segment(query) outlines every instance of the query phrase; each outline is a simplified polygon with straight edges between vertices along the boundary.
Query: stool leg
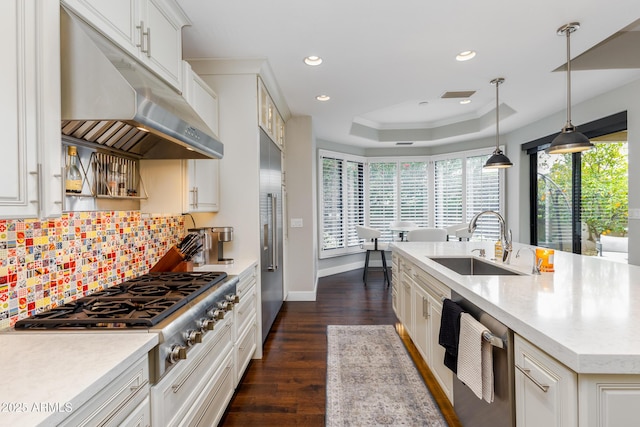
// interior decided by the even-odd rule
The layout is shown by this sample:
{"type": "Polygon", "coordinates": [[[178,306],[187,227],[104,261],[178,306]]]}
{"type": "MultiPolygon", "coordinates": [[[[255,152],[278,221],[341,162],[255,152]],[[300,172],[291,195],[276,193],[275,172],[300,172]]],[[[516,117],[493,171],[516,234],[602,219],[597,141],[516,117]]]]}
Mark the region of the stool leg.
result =
{"type": "Polygon", "coordinates": [[[365,263],[363,276],[363,280],[365,287],[367,283],[367,277],[369,261],[370,253],[372,251],[367,250],[366,253],[365,263]]]}
{"type": "Polygon", "coordinates": [[[384,278],[387,284],[387,287],[389,287],[390,283],[389,279],[388,274],[386,259],[385,253],[384,251],[380,251],[383,265],[384,278]]]}

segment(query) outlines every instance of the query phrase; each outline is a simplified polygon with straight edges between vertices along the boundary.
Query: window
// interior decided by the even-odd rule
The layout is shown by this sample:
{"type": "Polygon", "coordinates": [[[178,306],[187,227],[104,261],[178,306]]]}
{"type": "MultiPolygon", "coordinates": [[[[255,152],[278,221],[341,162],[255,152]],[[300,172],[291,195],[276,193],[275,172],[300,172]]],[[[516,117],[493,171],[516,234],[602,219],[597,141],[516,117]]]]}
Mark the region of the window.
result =
{"type": "Polygon", "coordinates": [[[560,155],[549,155],[544,151],[557,134],[547,136],[522,145],[522,149],[530,156],[530,166],[531,244],[586,255],[604,256],[626,262],[627,254],[628,169],[627,112],[621,112],[608,117],[581,125],[578,129],[589,138],[595,147],[586,152],[560,155]],[[611,251],[606,251],[606,246],[613,241],[617,241],[611,251]]]}
{"type": "Polygon", "coordinates": [[[364,224],[364,161],[337,153],[321,152],[319,157],[322,174],[322,185],[320,194],[321,206],[321,253],[327,256],[340,255],[359,250],[359,242],[356,231],[355,226],[364,224]]]}
{"type": "MultiPolygon", "coordinates": [[[[399,158],[368,158],[321,150],[319,156],[322,184],[320,193],[320,257],[324,258],[360,251],[355,225],[367,225],[382,231],[382,240],[391,241],[394,237],[389,229],[391,221],[411,221],[422,227],[443,227],[468,221],[478,212],[485,210],[501,211],[503,172],[482,168],[492,151],[488,149],[431,158],[425,157],[399,158]]],[[[499,236],[499,225],[496,218],[488,216],[480,219],[474,238],[497,240],[499,236]]]]}

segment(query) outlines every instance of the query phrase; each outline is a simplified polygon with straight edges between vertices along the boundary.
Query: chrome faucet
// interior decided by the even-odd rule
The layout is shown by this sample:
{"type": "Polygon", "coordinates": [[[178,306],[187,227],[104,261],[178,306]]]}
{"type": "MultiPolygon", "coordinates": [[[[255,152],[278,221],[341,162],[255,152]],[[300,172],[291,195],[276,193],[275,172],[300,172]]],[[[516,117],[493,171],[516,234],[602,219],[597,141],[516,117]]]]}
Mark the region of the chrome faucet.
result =
{"type": "Polygon", "coordinates": [[[468,229],[469,233],[474,233],[476,229],[477,225],[477,221],[480,216],[485,215],[490,215],[495,216],[498,218],[500,225],[500,239],[502,243],[503,249],[503,255],[502,260],[505,264],[509,264],[512,250],[512,234],[511,230],[507,230],[506,224],[504,218],[497,212],[488,210],[480,212],[473,217],[468,225],[468,229]]]}
{"type": "MultiPolygon", "coordinates": [[[[529,247],[523,249],[528,249],[532,252],[533,256],[533,263],[532,270],[531,274],[537,275],[541,275],[540,268],[543,260],[542,259],[538,259],[535,250],[529,247]]],[[[516,253],[516,258],[520,257],[519,256],[520,250],[524,248],[520,248],[516,253]]]]}

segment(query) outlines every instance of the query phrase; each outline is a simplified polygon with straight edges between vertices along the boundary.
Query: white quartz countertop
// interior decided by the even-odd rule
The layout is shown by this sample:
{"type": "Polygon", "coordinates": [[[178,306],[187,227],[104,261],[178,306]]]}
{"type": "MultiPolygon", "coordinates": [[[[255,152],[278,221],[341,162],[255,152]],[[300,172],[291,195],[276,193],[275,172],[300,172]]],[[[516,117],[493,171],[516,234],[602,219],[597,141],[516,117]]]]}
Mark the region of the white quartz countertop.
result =
{"type": "Polygon", "coordinates": [[[0,334],[0,377],[2,381],[0,392],[0,426],[49,426],[56,425],[80,407],[158,343],[158,334],[148,332],[96,333],[74,332],[68,333],[46,332],[20,332],[11,331],[0,334]]]}
{"type": "Polygon", "coordinates": [[[194,267],[194,271],[206,271],[221,272],[225,272],[229,275],[238,275],[244,271],[258,262],[254,259],[245,258],[247,259],[234,259],[234,262],[230,264],[206,264],[198,267],[194,267]]]}
{"type": "Polygon", "coordinates": [[[531,275],[533,254],[528,250],[522,250],[518,259],[514,257],[519,248],[534,247],[515,243],[511,263],[507,267],[526,274],[519,276],[462,276],[429,259],[429,256],[470,256],[472,249],[485,247],[488,259],[493,255],[493,243],[486,242],[394,242],[391,248],[443,282],[453,290],[509,327],[576,372],[585,374],[606,373],[615,374],[640,373],[640,267],[599,258],[555,251],[555,272],[546,272],[539,275],[531,275]]]}

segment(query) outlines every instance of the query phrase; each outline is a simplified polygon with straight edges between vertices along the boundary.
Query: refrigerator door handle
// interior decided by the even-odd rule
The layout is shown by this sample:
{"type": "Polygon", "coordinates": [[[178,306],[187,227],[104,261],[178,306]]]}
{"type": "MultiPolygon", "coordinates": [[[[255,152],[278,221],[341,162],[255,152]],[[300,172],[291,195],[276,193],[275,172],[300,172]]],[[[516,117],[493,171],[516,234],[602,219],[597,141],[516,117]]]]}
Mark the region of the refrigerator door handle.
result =
{"type": "Polygon", "coordinates": [[[268,271],[276,271],[278,268],[278,251],[277,228],[277,194],[273,193],[268,193],[268,197],[271,202],[271,231],[272,243],[271,252],[271,263],[268,267],[268,271]]]}

